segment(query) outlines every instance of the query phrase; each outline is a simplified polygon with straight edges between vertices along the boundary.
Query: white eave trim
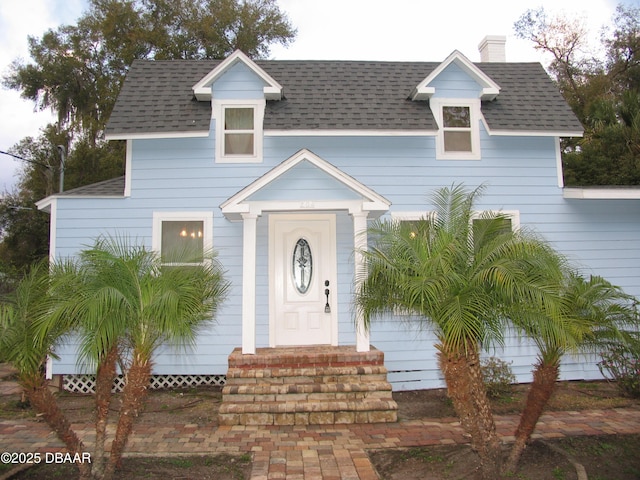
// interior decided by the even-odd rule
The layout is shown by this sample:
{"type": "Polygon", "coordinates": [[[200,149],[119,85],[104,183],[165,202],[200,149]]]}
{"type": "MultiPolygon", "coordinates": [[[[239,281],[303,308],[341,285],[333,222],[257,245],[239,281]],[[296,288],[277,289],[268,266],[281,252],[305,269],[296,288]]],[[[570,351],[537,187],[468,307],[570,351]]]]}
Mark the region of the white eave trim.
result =
{"type": "Polygon", "coordinates": [[[601,199],[622,200],[640,200],[640,187],[622,187],[618,188],[598,187],[588,187],[584,188],[576,187],[565,187],[563,190],[563,197],[566,199],[601,199]]]}
{"type": "Polygon", "coordinates": [[[379,129],[315,129],[311,130],[301,129],[294,129],[290,130],[282,129],[272,129],[270,130],[264,129],[264,136],[278,137],[289,136],[295,137],[304,136],[359,136],[369,136],[373,137],[392,136],[402,137],[413,136],[421,137],[426,136],[435,136],[438,134],[437,130],[411,130],[379,129]]]}
{"type": "Polygon", "coordinates": [[[53,204],[54,204],[57,197],[57,196],[53,195],[44,198],[36,202],[35,203],[36,207],[41,211],[48,212],[46,213],[51,213],[51,208],[53,204]]]}
{"type": "Polygon", "coordinates": [[[498,95],[501,87],[495,82],[472,62],[460,52],[455,50],[421,82],[416,86],[411,95],[411,100],[427,100],[435,94],[435,89],[429,85],[438,75],[452,63],[454,63],[469,75],[482,86],[481,100],[486,101],[494,100],[498,95]]]}
{"type": "MultiPolygon", "coordinates": [[[[379,129],[293,129],[273,129],[269,130],[264,129],[264,137],[283,137],[287,136],[296,137],[306,136],[313,137],[424,137],[431,137],[439,135],[437,130],[413,130],[379,129]]],[[[174,132],[160,133],[118,134],[105,135],[107,140],[131,140],[185,138],[204,138],[210,136],[209,130],[197,132],[174,132]]],[[[494,136],[569,137],[583,137],[583,131],[555,131],[533,130],[490,130],[485,120],[484,124],[488,134],[494,136]]]]}
{"type": "Polygon", "coordinates": [[[485,119],[484,122],[484,126],[490,136],[518,136],[541,137],[583,137],[583,131],[567,131],[539,130],[498,130],[490,129],[485,119]]]}
{"type": "Polygon", "coordinates": [[[197,138],[208,137],[210,132],[207,130],[184,132],[159,132],[137,133],[128,133],[108,134],[104,135],[106,140],[129,140],[152,139],[190,138],[197,138]]]}
{"type": "Polygon", "coordinates": [[[80,194],[76,195],[73,194],[69,195],[63,195],[55,194],[42,199],[35,203],[37,208],[42,211],[51,213],[51,206],[59,199],[122,199],[127,198],[123,195],[84,195],[80,194]]]}
{"type": "Polygon", "coordinates": [[[243,63],[257,75],[267,84],[264,88],[265,99],[270,100],[282,100],[282,86],[259,66],[240,50],[236,50],[197,83],[193,87],[194,94],[199,101],[206,101],[211,100],[211,85],[229,68],[239,62],[243,63]]]}

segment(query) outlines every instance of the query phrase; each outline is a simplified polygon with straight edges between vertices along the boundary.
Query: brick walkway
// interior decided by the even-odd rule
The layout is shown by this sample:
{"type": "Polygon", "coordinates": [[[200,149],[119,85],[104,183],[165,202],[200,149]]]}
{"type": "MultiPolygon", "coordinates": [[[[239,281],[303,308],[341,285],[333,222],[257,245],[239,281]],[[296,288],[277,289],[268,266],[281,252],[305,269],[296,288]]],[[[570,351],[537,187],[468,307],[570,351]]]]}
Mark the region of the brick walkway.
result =
{"type": "MultiPolygon", "coordinates": [[[[227,453],[236,454],[251,453],[253,457],[252,480],[286,479],[293,480],[378,480],[377,475],[366,454],[366,450],[373,449],[469,443],[456,418],[440,418],[403,421],[397,423],[323,426],[200,426],[193,424],[166,424],[155,426],[141,424],[136,426],[127,446],[127,455],[185,455],[227,453]]],[[[550,412],[542,416],[533,437],[548,439],[579,435],[622,434],[640,433],[640,409],[614,409],[573,412],[550,412]]],[[[63,445],[44,423],[31,420],[0,420],[0,452],[42,452],[63,451],[63,445]]],[[[518,418],[512,415],[495,417],[498,432],[503,442],[512,441],[518,418]]],[[[90,451],[95,438],[94,426],[88,425],[73,425],[90,451]]],[[[15,395],[21,390],[12,382],[0,382],[0,395],[15,395]]],[[[112,427],[108,434],[112,437],[116,428],[112,427]]]]}
{"type": "MultiPolygon", "coordinates": [[[[374,480],[378,478],[366,454],[366,449],[373,449],[463,443],[467,443],[467,439],[455,418],[443,419],[426,419],[388,424],[329,426],[316,426],[244,427],[240,426],[200,427],[194,424],[150,426],[138,425],[130,438],[127,451],[130,455],[181,455],[228,453],[253,453],[252,480],[279,479],[374,480]]],[[[574,412],[553,412],[543,415],[534,436],[547,439],[576,435],[623,434],[640,433],[640,409],[615,409],[574,412]]],[[[62,450],[62,445],[44,423],[27,420],[4,421],[0,422],[0,451],[42,452],[62,450]]],[[[512,440],[517,420],[517,416],[496,416],[496,422],[500,437],[506,442],[512,440]]],[[[94,439],[93,425],[74,425],[89,448],[94,439]]]]}

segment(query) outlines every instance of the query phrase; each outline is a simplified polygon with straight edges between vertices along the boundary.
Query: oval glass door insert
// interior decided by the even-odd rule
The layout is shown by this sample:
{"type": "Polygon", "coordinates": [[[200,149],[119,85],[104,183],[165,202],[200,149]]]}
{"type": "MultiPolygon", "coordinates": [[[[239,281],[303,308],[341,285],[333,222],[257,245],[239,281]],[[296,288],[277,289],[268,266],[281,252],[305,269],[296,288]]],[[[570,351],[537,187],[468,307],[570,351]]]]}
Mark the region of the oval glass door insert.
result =
{"type": "Polygon", "coordinates": [[[309,243],[304,238],[300,238],[296,243],[293,253],[292,273],[293,273],[292,277],[296,288],[299,293],[303,294],[307,292],[311,283],[313,268],[313,261],[309,243]]]}

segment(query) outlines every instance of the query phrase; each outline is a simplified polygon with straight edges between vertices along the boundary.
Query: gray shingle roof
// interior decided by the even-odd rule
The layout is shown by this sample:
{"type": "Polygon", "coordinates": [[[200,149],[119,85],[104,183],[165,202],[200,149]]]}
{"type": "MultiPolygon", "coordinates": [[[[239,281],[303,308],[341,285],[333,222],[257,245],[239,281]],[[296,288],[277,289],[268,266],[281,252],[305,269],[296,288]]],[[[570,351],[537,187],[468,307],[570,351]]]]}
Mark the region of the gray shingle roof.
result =
{"type": "MultiPolygon", "coordinates": [[[[409,101],[412,90],[438,66],[438,62],[306,61],[257,61],[258,65],[284,87],[284,99],[280,101],[267,101],[264,124],[265,129],[291,130],[349,129],[366,130],[374,129],[395,130],[436,130],[437,126],[426,101],[409,101]]],[[[211,115],[210,102],[199,102],[193,97],[192,87],[217,65],[220,61],[176,61],[135,61],[131,67],[107,126],[107,134],[111,136],[125,136],[141,134],[208,132],[211,115]]],[[[477,63],[478,67],[502,87],[498,98],[492,102],[484,102],[481,109],[491,130],[526,131],[582,132],[582,127],[540,64],[534,63],[477,63]]]]}
{"type": "Polygon", "coordinates": [[[62,196],[124,196],[125,176],[119,177],[80,187],[66,191],[60,194],[62,196]]]}

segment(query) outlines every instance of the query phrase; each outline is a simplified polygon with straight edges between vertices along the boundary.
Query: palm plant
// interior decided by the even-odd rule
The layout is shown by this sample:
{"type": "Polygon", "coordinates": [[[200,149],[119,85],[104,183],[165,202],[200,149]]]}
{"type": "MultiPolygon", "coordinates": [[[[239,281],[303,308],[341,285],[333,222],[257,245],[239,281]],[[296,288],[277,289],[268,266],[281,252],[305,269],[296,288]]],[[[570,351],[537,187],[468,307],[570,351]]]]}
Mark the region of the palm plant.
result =
{"type": "MultiPolygon", "coordinates": [[[[135,418],[145,399],[151,374],[154,351],[163,343],[187,345],[193,343],[199,329],[210,322],[225,296],[228,287],[218,263],[211,258],[204,263],[175,267],[162,267],[160,256],[142,247],[132,247],[121,242],[105,240],[98,242],[94,248],[83,255],[94,265],[99,265],[100,281],[106,288],[101,299],[106,306],[103,310],[115,315],[126,324],[126,332],[122,339],[122,357],[125,363],[126,383],[116,433],[104,474],[105,479],[112,478],[123,452],[135,418]]],[[[98,352],[108,352],[119,344],[107,336],[96,336],[90,343],[94,345],[103,345],[98,352]]]]}
{"type": "MultiPolygon", "coordinates": [[[[85,448],[82,442],[72,429],[70,423],[59,407],[54,396],[50,390],[44,375],[46,359],[54,354],[54,348],[69,330],[57,323],[49,323],[47,329],[40,328],[39,321],[49,315],[51,304],[48,293],[49,285],[48,265],[44,262],[33,266],[29,272],[20,282],[15,291],[4,300],[0,309],[0,350],[2,357],[17,369],[19,382],[23,388],[32,407],[39,412],[58,437],[66,446],[71,454],[83,453],[85,448]]],[[[78,466],[82,480],[90,477],[90,465],[80,462],[78,466]]]]}
{"type": "MultiPolygon", "coordinates": [[[[112,281],[116,266],[109,262],[104,262],[94,255],[94,249],[80,252],[80,257],[56,264],[52,270],[50,292],[53,308],[45,322],[60,325],[75,332],[79,340],[80,348],[79,363],[84,364],[89,370],[96,372],[95,396],[96,414],[96,437],[94,455],[91,471],[94,478],[101,478],[104,474],[105,460],[104,456],[108,415],[111,404],[113,383],[116,376],[117,364],[119,357],[119,347],[127,331],[128,319],[126,315],[126,309],[122,307],[123,298],[114,289],[112,281]]],[[[132,253],[122,247],[121,252],[124,264],[132,253]]],[[[104,242],[102,239],[97,246],[104,242]]]]}
{"type": "Polygon", "coordinates": [[[627,342],[627,331],[637,331],[638,319],[633,298],[601,277],[593,276],[588,280],[574,272],[567,271],[566,280],[561,289],[562,300],[560,314],[551,316],[545,314],[545,307],[530,309],[512,317],[516,327],[522,330],[536,345],[539,352],[533,375],[533,379],[515,436],[515,440],[504,469],[508,473],[515,471],[520,458],[542,413],[553,393],[559,376],[560,361],[566,353],[575,353],[585,349],[589,351],[611,343],[627,342]]]}
{"type": "Polygon", "coordinates": [[[471,436],[472,446],[479,454],[483,478],[492,479],[500,477],[501,449],[480,368],[479,353],[482,346],[502,341],[505,322],[510,310],[521,303],[546,305],[549,312],[554,312],[557,293],[554,283],[559,276],[555,264],[545,264],[551,247],[528,232],[505,229],[508,218],[500,214],[484,214],[474,223],[474,201],[482,191],[481,187],[469,192],[462,185],[437,190],[433,197],[435,211],[433,215],[415,222],[379,221],[370,228],[372,246],[363,253],[367,263],[366,277],[360,279],[356,302],[368,329],[372,318],[401,312],[410,313],[420,327],[433,329],[437,338],[439,365],[444,375],[450,397],[463,426],[471,436]]]}
{"type": "Polygon", "coordinates": [[[210,254],[202,263],[202,254],[196,263],[184,258],[183,266],[163,267],[159,255],[142,246],[130,245],[125,239],[100,238],[93,248],[81,252],[78,259],[61,264],[52,272],[50,295],[52,302],[50,314],[40,325],[40,332],[54,324],[76,333],[80,347],[79,361],[96,370],[96,446],[91,474],[96,478],[112,479],[133,427],[133,422],[146,397],[151,371],[154,351],[163,343],[185,346],[193,342],[200,327],[210,322],[225,296],[228,287],[219,265],[210,254]],[[119,418],[108,462],[104,458],[107,419],[111,398],[111,391],[118,361],[126,378],[119,418]]]}

